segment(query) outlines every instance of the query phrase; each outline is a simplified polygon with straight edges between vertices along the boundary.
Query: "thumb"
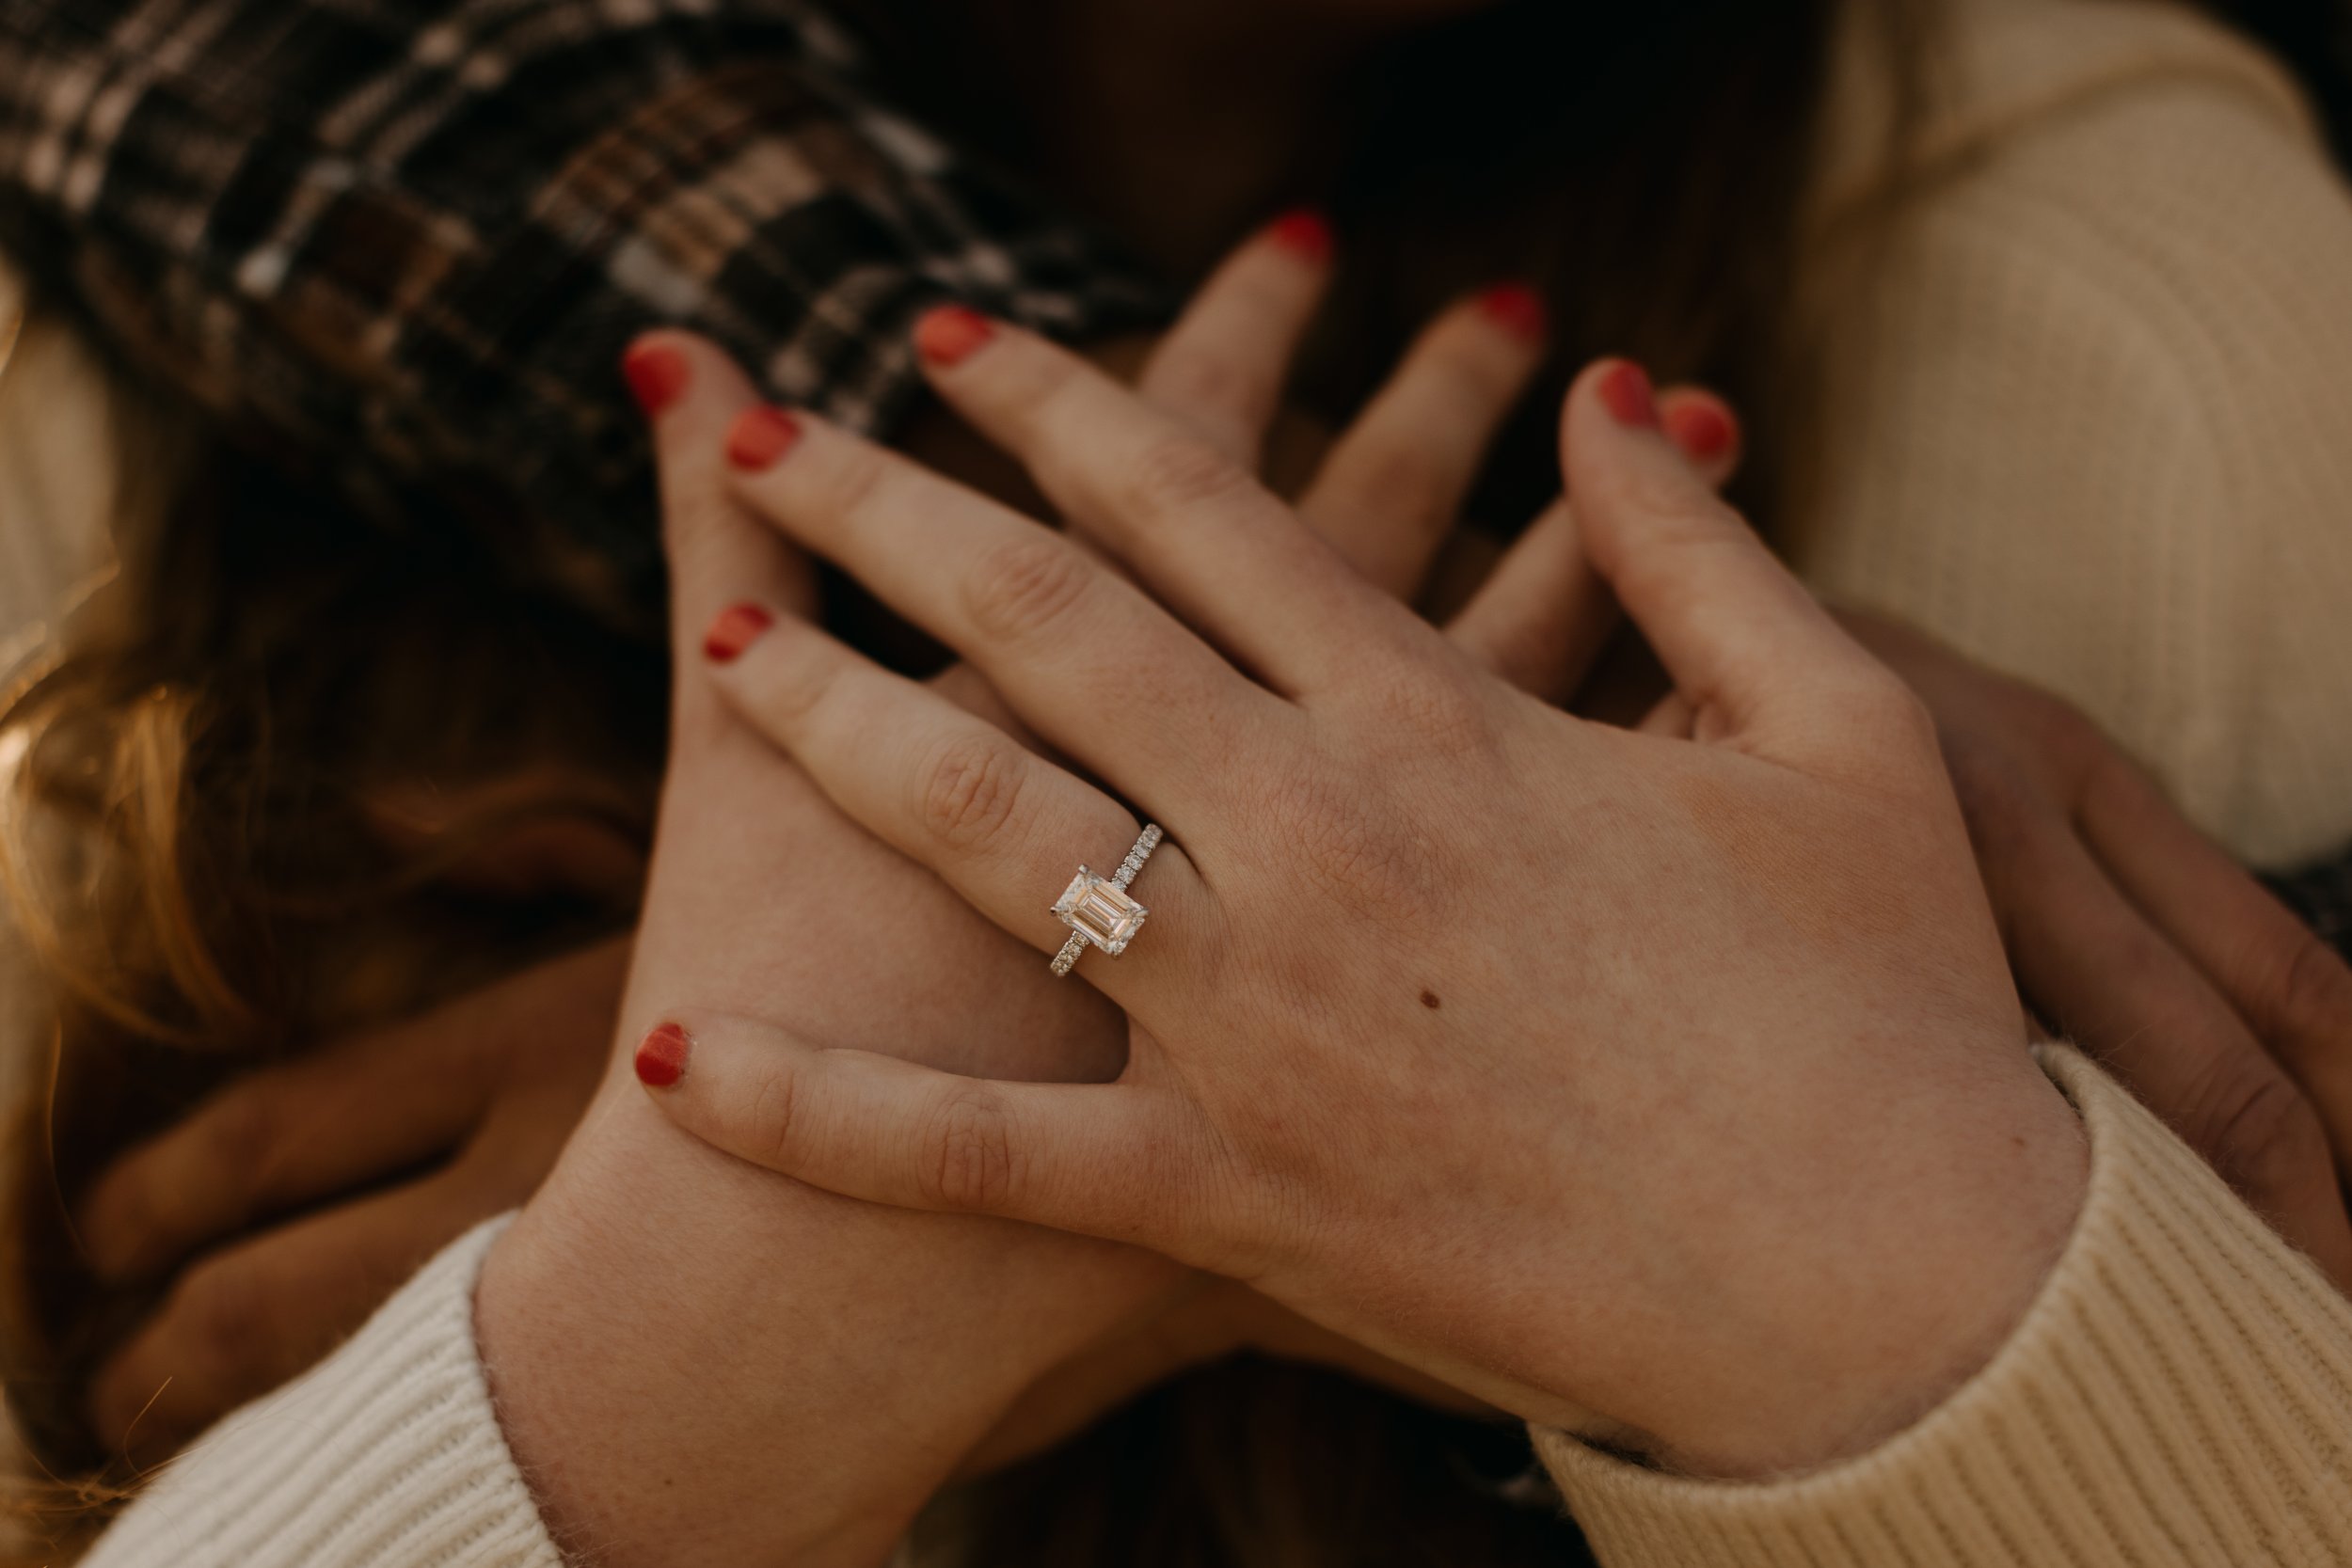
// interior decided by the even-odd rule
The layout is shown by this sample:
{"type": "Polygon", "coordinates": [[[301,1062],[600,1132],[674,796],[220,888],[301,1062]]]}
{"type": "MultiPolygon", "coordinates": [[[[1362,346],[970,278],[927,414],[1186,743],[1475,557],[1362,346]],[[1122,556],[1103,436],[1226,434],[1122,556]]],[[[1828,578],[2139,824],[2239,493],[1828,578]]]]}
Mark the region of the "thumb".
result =
{"type": "Polygon", "coordinates": [[[1757,752],[1779,752],[1793,762],[1815,737],[1842,729],[1822,720],[1853,718],[1857,704],[1902,695],[1899,682],[1848,637],[1737,514],[1722,501],[1665,432],[1647,376],[1626,360],[1604,360],[1587,368],[1571,388],[1562,419],[1564,477],[1591,561],[1648,640],[1681,694],[1696,711],[1701,738],[1736,735],[1757,752]]]}
{"type": "Polygon", "coordinates": [[[724,1015],[664,1022],[648,1033],[636,1053],[635,1069],[659,1107],[683,1129],[744,1161],[845,1196],[899,1207],[996,1216],[1143,1245],[1181,1259],[1187,1205],[1180,1202],[1199,1144],[1177,1132],[1190,1119],[1172,1094],[1130,1084],[1085,1085],[1018,1083],[963,1077],[870,1052],[814,1049],[777,1030],[724,1015]]]}

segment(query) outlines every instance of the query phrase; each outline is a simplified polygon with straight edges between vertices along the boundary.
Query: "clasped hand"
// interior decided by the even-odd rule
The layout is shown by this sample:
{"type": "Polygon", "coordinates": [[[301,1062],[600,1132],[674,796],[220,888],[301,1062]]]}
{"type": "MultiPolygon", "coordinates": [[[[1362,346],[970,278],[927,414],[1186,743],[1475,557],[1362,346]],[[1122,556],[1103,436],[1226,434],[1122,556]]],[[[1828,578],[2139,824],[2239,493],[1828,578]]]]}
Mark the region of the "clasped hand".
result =
{"type": "Polygon", "coordinates": [[[709,679],[846,814],[1043,955],[1067,934],[1044,908],[1076,860],[1113,864],[1146,815],[1171,835],[1136,886],[1152,917],[1131,952],[1083,970],[1132,1020],[1127,1069],[1108,1085],[993,1083],[809,1042],[789,1019],[677,1008],[651,1077],[664,1109],[716,1146],[817,1185],[885,1204],[993,1214],[1127,1242],[1251,1284],[1304,1315],[1533,1420],[1611,1430],[1689,1467],[1740,1474],[1815,1463],[1880,1439],[1964,1378],[2012,1325],[2063,1239],[2083,1179],[2078,1129],[2026,1052],[2026,1023],[1925,710],[1809,598],[1663,435],[1645,379],[1620,361],[1581,376],[1562,419],[1565,476],[1586,551],[1667,666],[1684,739],[1593,725],[1528,696],[1372,586],[1225,453],[1071,355],[967,312],[925,324],[933,384],[1122,569],[1028,518],[819,420],[755,410],[734,442],[739,499],[965,657],[1051,758],[1009,729],[871,663],[783,605],[735,610],[709,679]]]}

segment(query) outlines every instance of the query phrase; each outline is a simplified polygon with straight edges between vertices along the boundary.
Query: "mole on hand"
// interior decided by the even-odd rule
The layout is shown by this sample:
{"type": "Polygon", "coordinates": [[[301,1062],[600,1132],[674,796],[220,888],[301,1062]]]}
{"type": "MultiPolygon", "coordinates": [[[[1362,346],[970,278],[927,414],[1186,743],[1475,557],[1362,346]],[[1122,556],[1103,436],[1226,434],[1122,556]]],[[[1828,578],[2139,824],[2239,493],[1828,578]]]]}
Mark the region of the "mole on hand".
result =
{"type": "Polygon", "coordinates": [[[1425,990],[1421,993],[1420,1000],[1424,1006],[1433,1009],[1438,1008],[1441,1005],[1439,997],[1433,991],[1425,990]]]}

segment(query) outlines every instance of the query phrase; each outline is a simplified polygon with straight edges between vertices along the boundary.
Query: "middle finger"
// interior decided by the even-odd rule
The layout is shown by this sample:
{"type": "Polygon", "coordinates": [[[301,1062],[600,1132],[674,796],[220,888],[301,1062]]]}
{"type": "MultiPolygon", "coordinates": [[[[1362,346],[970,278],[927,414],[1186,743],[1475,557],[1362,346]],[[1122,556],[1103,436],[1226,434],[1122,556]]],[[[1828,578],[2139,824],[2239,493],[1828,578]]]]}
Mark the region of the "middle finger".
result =
{"type": "Polygon", "coordinates": [[[858,578],[893,609],[968,658],[1041,738],[1130,793],[1137,780],[1176,792],[1207,793],[1224,763],[1185,737],[1204,733],[1236,736],[1286,716],[1285,705],[1250,682],[1144,594],[1068,539],[908,460],[812,418],[761,408],[745,417],[729,442],[739,493],[754,510],[858,578]]]}

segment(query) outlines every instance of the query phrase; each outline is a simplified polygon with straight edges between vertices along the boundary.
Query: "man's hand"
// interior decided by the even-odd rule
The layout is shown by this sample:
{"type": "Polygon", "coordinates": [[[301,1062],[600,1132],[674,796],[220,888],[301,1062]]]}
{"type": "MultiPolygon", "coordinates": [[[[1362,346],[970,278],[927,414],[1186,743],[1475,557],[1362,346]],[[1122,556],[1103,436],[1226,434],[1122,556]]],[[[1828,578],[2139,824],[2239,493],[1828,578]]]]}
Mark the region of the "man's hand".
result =
{"type": "Polygon", "coordinates": [[[2175,811],[2149,777],[2070,704],[1974,663],[1919,633],[1869,616],[1844,614],[1847,628],[1905,679],[1930,708],[2014,970],[2028,999],[2050,1028],[2098,1056],[2342,1288],[2352,1287],[2352,1243],[2339,1171],[2352,1167],[2352,972],[2248,874],[2175,811]]]}

